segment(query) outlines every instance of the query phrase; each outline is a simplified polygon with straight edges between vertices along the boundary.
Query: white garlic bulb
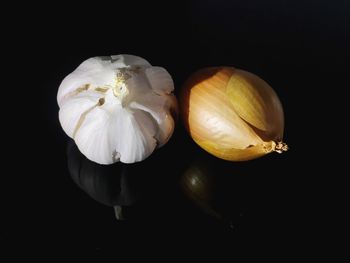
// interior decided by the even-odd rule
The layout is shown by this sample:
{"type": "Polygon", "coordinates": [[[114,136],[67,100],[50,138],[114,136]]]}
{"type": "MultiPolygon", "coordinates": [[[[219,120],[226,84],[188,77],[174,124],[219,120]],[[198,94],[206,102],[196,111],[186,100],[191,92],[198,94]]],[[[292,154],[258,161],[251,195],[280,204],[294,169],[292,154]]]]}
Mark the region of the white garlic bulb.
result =
{"type": "Polygon", "coordinates": [[[86,60],[74,71],[63,80],[58,90],[57,99],[60,108],[59,119],[63,129],[69,137],[74,139],[79,149],[88,159],[101,164],[109,164],[119,161],[126,163],[132,163],[144,160],[157,148],[165,144],[172,135],[175,123],[173,113],[177,113],[177,102],[175,97],[172,93],[174,86],[172,78],[164,68],[154,67],[143,58],[131,55],[117,55],[108,57],[96,57],[86,60]]]}

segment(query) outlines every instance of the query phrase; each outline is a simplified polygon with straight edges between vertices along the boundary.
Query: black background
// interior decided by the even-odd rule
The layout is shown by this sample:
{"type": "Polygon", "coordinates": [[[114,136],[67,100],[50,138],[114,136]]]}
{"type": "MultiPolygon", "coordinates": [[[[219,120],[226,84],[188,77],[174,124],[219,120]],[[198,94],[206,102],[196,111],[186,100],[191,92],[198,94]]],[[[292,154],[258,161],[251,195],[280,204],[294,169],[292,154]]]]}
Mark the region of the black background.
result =
{"type": "Polygon", "coordinates": [[[337,117],[326,110],[332,103],[330,89],[340,96],[348,72],[349,48],[349,1],[201,1],[193,0],[156,3],[126,3],[117,1],[112,5],[95,3],[77,7],[67,4],[47,4],[23,6],[16,16],[21,22],[19,27],[8,31],[16,51],[11,61],[19,64],[23,73],[16,75],[16,69],[10,70],[21,83],[19,111],[14,113],[21,118],[20,128],[13,133],[22,146],[12,153],[14,163],[10,177],[15,179],[11,217],[12,224],[6,226],[8,243],[29,248],[34,252],[49,251],[78,251],[91,253],[109,250],[121,254],[127,251],[158,255],[161,250],[169,251],[168,256],[190,252],[201,255],[215,251],[217,256],[225,254],[235,255],[247,250],[246,255],[263,255],[276,256],[276,251],[288,257],[307,251],[321,233],[315,230],[317,224],[311,219],[315,209],[320,206],[317,195],[312,192],[321,182],[310,154],[314,155],[323,150],[323,125],[318,125],[325,119],[337,117]],[[236,218],[234,228],[206,214],[182,196],[177,183],[185,166],[196,158],[209,158],[187,137],[180,122],[171,141],[152,158],[162,160],[156,168],[149,163],[146,170],[155,172],[141,175],[150,178],[143,191],[151,193],[150,203],[140,201],[131,220],[119,223],[115,220],[112,208],[98,203],[78,188],[70,177],[67,166],[67,137],[59,126],[56,96],[59,83],[84,60],[93,56],[125,53],[145,57],[151,64],[165,67],[174,79],[176,89],[175,94],[189,75],[197,69],[209,66],[227,65],[251,71],[266,80],[277,92],[285,109],[285,141],[290,145],[290,151],[282,155],[273,154],[254,161],[243,163],[230,163],[216,160],[212,161],[218,171],[229,169],[233,175],[219,176],[227,188],[232,187],[224,209],[228,213],[244,215],[236,218]],[[324,100],[322,108],[312,106],[324,100]]]}

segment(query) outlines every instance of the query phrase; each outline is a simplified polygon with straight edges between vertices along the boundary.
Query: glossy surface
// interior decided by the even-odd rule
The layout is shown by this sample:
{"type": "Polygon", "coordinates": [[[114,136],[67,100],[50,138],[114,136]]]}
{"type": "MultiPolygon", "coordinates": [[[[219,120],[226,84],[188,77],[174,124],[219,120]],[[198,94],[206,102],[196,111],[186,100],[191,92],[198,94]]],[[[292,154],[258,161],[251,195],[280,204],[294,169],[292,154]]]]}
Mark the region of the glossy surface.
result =
{"type": "MultiPolygon", "coordinates": [[[[211,216],[217,219],[219,224],[228,227],[238,226],[237,214],[241,216],[249,201],[245,200],[249,191],[245,184],[246,178],[235,171],[234,167],[226,166],[222,167],[219,161],[203,153],[197,153],[195,158],[184,160],[170,171],[166,171],[158,162],[166,161],[159,156],[139,164],[128,164],[118,163],[109,166],[99,165],[89,160],[80,153],[74,142],[70,140],[67,146],[68,169],[72,179],[88,196],[102,204],[114,207],[129,207],[125,210],[137,210],[147,202],[156,204],[167,198],[174,200],[176,205],[180,201],[184,207],[177,207],[180,211],[189,206],[198,207],[198,214],[202,210],[207,216],[211,216]],[[174,196],[169,196],[168,190],[174,196]]],[[[154,215],[151,208],[144,216],[155,219],[163,214],[161,210],[154,215]]],[[[141,220],[135,214],[130,220],[141,220]]],[[[168,159],[173,155],[169,154],[168,159]]]]}

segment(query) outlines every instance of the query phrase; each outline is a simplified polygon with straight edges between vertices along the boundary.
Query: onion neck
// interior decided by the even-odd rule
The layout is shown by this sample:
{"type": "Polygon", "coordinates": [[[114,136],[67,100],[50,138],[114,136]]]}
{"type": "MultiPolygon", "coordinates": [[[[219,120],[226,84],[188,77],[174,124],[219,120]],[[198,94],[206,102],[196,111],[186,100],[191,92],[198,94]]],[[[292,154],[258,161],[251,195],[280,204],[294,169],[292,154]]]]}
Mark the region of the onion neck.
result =
{"type": "Polygon", "coordinates": [[[288,151],[288,146],[287,144],[282,142],[282,141],[275,143],[275,146],[273,150],[278,153],[282,153],[286,151],[288,151]]]}
{"type": "Polygon", "coordinates": [[[289,149],[287,144],[281,141],[275,142],[277,141],[270,141],[264,145],[265,150],[267,153],[274,152],[280,153],[280,154],[284,152],[288,151],[288,148],[289,149]]]}

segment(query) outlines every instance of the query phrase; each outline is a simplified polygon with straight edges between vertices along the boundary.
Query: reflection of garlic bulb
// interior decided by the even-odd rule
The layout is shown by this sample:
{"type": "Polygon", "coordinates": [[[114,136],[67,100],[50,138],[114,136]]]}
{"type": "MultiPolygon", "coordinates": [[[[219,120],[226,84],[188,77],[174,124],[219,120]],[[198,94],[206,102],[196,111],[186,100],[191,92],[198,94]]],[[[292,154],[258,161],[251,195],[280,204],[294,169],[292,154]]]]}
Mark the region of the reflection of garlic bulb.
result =
{"type": "Polygon", "coordinates": [[[131,163],[141,161],[148,157],[156,148],[165,144],[171,136],[174,129],[174,120],[172,114],[177,111],[177,104],[176,99],[172,92],[174,88],[172,78],[164,68],[151,66],[147,61],[139,57],[130,55],[119,55],[108,57],[97,57],[86,60],[73,72],[64,79],[59,88],[57,98],[60,109],[59,114],[60,123],[67,135],[74,139],[81,152],[89,159],[101,164],[109,164],[119,161],[126,163],[131,163]]]}

